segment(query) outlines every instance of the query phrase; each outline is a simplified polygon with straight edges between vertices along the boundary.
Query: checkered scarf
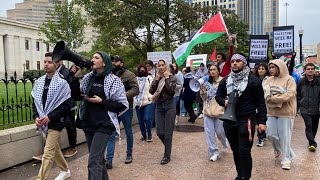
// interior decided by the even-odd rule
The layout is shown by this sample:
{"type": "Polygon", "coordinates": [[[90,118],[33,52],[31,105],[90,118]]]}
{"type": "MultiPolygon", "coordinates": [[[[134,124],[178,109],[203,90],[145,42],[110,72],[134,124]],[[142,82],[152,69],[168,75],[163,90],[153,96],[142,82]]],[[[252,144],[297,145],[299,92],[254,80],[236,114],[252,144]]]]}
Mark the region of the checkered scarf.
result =
{"type": "MultiPolygon", "coordinates": [[[[127,107],[124,111],[119,114],[119,116],[125,112],[128,109],[129,105],[126,95],[126,92],[123,84],[120,78],[110,73],[105,76],[104,81],[104,92],[107,100],[112,100],[121,103],[127,107]]],[[[93,72],[89,72],[91,73],[86,74],[80,83],[80,90],[83,92],[87,92],[88,85],[90,81],[93,76],[93,72]]],[[[108,111],[111,120],[115,127],[118,134],[120,135],[120,129],[119,124],[118,117],[117,113],[108,111]]],[[[83,108],[80,108],[80,114],[82,113],[81,110],[83,108]]]]}
{"type": "MultiPolygon", "coordinates": [[[[34,99],[34,101],[37,111],[39,115],[39,118],[42,118],[46,116],[54,110],[60,105],[64,102],[71,97],[71,91],[67,81],[60,77],[59,73],[57,70],[56,72],[53,76],[50,83],[46,101],[45,103],[45,107],[43,107],[43,105],[42,98],[44,89],[45,81],[47,75],[45,75],[39,78],[36,82],[32,90],[31,94],[34,99]]],[[[48,130],[48,126],[44,124],[41,128],[43,137],[46,138],[48,130]]]]}
{"type": "Polygon", "coordinates": [[[248,66],[244,66],[246,67],[241,71],[238,73],[236,73],[232,71],[231,72],[227,79],[227,86],[226,84],[227,91],[228,96],[231,92],[236,91],[240,97],[241,95],[246,88],[248,83],[248,78],[250,73],[250,69],[248,66]]]}

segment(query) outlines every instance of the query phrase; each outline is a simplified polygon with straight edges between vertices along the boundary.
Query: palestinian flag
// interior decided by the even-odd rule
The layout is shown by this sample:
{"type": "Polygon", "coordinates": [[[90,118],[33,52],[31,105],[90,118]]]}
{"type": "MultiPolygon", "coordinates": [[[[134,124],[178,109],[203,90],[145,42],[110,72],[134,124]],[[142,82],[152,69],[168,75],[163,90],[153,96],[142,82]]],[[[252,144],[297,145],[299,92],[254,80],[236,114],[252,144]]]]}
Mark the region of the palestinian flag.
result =
{"type": "Polygon", "coordinates": [[[315,69],[316,71],[320,71],[320,66],[316,65],[315,64],[315,69]]]}
{"type": "Polygon", "coordinates": [[[302,76],[304,72],[303,71],[303,63],[301,63],[297,65],[294,67],[294,72],[295,72],[301,76],[302,76]]]}
{"type": "Polygon", "coordinates": [[[185,61],[190,54],[194,46],[201,43],[206,43],[218,38],[226,33],[228,33],[225,23],[222,16],[221,12],[220,12],[215,15],[193,36],[189,38],[189,40],[184,43],[176,49],[173,53],[173,55],[175,59],[178,66],[181,66],[185,61]]]}
{"type": "Polygon", "coordinates": [[[280,59],[282,60],[286,63],[291,60],[291,57],[293,56],[289,55],[284,55],[279,58],[280,59]]]}
{"type": "Polygon", "coordinates": [[[202,58],[200,59],[191,59],[190,62],[190,66],[193,67],[199,67],[202,62],[203,64],[203,59],[202,58]]]}

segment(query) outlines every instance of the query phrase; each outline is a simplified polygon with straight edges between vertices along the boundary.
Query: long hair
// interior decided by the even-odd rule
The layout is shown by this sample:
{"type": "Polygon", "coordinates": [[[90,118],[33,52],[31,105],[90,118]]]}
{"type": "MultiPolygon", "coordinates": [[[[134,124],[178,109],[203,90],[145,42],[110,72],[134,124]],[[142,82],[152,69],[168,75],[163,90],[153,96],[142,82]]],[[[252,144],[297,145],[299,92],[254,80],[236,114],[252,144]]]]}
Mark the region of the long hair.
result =
{"type": "MultiPolygon", "coordinates": [[[[210,76],[210,69],[209,70],[209,78],[208,82],[212,84],[214,82],[213,77],[210,76]]],[[[217,68],[218,72],[218,77],[219,77],[221,73],[220,74],[220,69],[218,65],[214,64],[210,66],[211,69],[211,67],[215,66],[217,68]]]]}
{"type": "Polygon", "coordinates": [[[254,75],[259,78],[259,74],[258,71],[260,67],[264,67],[266,71],[266,73],[264,77],[269,76],[269,74],[268,65],[266,64],[261,63],[261,64],[256,65],[254,71],[254,75]]]}

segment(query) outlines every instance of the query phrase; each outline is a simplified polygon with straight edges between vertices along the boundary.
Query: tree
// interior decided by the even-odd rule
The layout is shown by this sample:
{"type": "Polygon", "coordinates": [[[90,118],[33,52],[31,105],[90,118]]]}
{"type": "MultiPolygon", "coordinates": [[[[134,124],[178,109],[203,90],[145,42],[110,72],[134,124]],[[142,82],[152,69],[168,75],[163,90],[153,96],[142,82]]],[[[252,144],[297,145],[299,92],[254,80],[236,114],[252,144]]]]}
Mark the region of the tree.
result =
{"type": "Polygon", "coordinates": [[[120,47],[125,44],[129,45],[135,48],[138,53],[144,57],[146,57],[147,52],[151,52],[157,49],[166,50],[170,50],[173,44],[178,44],[186,40],[186,37],[190,35],[191,30],[197,27],[196,23],[201,24],[197,14],[200,7],[194,7],[182,0],[133,0],[113,1],[97,0],[93,1],[89,0],[77,0],[76,2],[85,7],[94,26],[100,30],[101,35],[98,42],[112,46],[114,48],[120,47]]]}
{"type": "Polygon", "coordinates": [[[87,23],[85,18],[81,13],[80,8],[76,8],[73,1],[64,3],[60,2],[56,0],[54,2],[54,11],[49,10],[48,13],[50,15],[50,19],[42,24],[40,27],[40,33],[43,33],[46,37],[48,39],[47,42],[52,45],[56,44],[57,41],[63,40],[66,42],[67,46],[73,48],[77,48],[84,44],[84,28],[87,23]]]}

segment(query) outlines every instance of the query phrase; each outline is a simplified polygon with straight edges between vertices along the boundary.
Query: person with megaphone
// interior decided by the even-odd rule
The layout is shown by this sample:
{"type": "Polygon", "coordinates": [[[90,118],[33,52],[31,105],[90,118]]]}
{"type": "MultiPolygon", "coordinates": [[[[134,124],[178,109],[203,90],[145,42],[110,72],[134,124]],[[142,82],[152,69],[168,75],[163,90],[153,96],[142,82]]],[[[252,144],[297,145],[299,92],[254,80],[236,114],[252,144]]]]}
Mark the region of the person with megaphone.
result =
{"type": "Polygon", "coordinates": [[[248,180],[251,178],[252,164],[251,150],[253,143],[255,128],[256,113],[259,126],[258,131],[262,132],[266,130],[267,111],[264,96],[264,92],[260,80],[255,76],[250,74],[250,69],[247,65],[247,58],[241,53],[234,53],[231,58],[231,73],[220,82],[215,98],[220,106],[226,107],[226,111],[220,119],[224,121],[223,125],[227,139],[233,152],[234,162],[236,166],[237,174],[236,180],[248,180]]]}
{"type": "Polygon", "coordinates": [[[183,87],[184,89],[182,95],[182,99],[184,102],[184,106],[186,110],[189,115],[190,118],[189,118],[188,122],[195,123],[195,121],[197,118],[197,117],[194,112],[194,110],[192,106],[194,102],[196,99],[196,95],[197,93],[191,89],[190,85],[190,81],[194,79],[193,72],[192,74],[191,68],[192,67],[188,66],[185,71],[186,73],[184,76],[184,82],[183,87]]]}
{"type": "Polygon", "coordinates": [[[200,95],[203,100],[204,104],[203,112],[204,116],[204,126],[207,144],[208,144],[208,154],[211,161],[217,161],[220,157],[218,147],[216,141],[216,134],[222,145],[222,151],[226,152],[227,146],[227,142],[225,134],[223,127],[223,121],[219,120],[219,117],[223,115],[225,109],[217,103],[214,97],[217,89],[218,85],[222,79],[220,75],[220,70],[218,65],[212,65],[209,69],[209,78],[208,82],[205,82],[201,87],[200,95]]]}

